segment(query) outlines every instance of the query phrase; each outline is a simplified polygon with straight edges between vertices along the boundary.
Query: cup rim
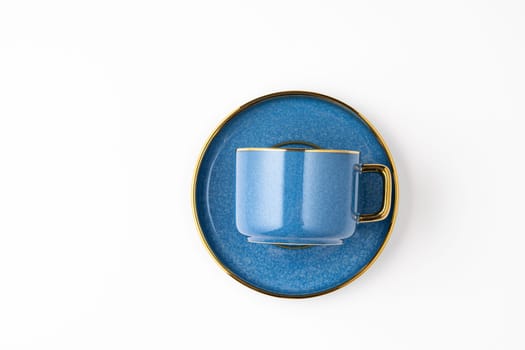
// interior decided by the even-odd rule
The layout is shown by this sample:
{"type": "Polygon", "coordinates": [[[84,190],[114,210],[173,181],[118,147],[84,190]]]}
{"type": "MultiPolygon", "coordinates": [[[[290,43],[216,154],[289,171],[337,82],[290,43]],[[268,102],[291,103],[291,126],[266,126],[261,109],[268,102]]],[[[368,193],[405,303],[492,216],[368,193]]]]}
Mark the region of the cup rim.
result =
{"type": "Polygon", "coordinates": [[[286,152],[294,152],[317,153],[336,153],[351,154],[355,154],[359,155],[361,152],[352,150],[328,149],[314,149],[292,148],[282,148],[260,147],[248,147],[244,148],[237,148],[236,151],[239,152],[260,151],[263,152],[269,151],[286,152]]]}

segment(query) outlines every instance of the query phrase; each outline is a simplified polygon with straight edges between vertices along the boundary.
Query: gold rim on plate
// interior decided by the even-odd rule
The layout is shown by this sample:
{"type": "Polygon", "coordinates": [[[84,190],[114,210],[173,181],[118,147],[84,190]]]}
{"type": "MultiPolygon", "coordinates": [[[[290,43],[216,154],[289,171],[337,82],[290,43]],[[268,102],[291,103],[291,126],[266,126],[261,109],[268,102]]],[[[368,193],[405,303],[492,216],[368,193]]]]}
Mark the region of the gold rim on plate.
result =
{"type": "MultiPolygon", "coordinates": [[[[233,278],[242,284],[261,293],[277,297],[296,299],[314,297],[330,293],[346,286],[364,274],[373,264],[378,258],[384,249],[390,237],[396,220],[398,207],[398,194],[399,190],[398,185],[397,171],[391,153],[382,137],[373,125],[362,115],[351,106],[341,101],[329,96],[313,92],[296,90],[298,91],[285,91],[268,94],[252,100],[241,106],[228,115],[218,126],[207,139],[200,153],[194,173],[192,189],[192,203],[194,220],[200,235],[202,241],[211,256],[224,271],[233,278]],[[222,263],[212,250],[207,241],[199,221],[197,210],[196,197],[197,178],[203,158],[210,144],[215,137],[224,126],[228,122],[235,117],[242,111],[262,101],[273,98],[284,96],[309,96],[337,104],[352,111],[367,125],[378,140],[385,151],[390,162],[392,170],[393,184],[393,199],[394,205],[392,209],[392,217],[388,231],[382,244],[372,259],[358,272],[350,278],[337,286],[319,292],[301,295],[291,295],[271,292],[257,287],[242,279],[222,263]]],[[[263,149],[272,150],[281,150],[286,151],[286,149],[268,148],[247,148],[239,150],[259,150],[263,149]]],[[[360,153],[356,151],[332,150],[327,151],[337,151],[347,153],[360,153]]],[[[312,149],[303,151],[316,152],[324,151],[312,149]]]]}

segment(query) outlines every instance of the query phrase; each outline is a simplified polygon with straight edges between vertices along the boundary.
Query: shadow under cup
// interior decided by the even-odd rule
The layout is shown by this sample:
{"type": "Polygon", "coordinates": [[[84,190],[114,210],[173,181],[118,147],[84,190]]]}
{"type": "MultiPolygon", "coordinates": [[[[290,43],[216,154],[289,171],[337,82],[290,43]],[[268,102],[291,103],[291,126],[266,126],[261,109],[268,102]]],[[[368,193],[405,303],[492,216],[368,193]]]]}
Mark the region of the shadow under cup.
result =
{"type": "Polygon", "coordinates": [[[334,150],[263,148],[239,148],[236,153],[236,224],[239,231],[248,237],[249,242],[288,245],[333,245],[342,244],[342,240],[351,236],[355,231],[359,218],[357,211],[358,185],[361,168],[358,151],[334,150]]]}

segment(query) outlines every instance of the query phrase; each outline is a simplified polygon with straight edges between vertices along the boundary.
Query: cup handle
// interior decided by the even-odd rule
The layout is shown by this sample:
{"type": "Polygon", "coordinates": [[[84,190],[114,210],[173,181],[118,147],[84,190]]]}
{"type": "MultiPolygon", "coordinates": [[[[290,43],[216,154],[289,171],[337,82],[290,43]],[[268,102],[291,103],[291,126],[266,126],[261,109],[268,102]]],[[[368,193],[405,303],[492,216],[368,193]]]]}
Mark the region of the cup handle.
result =
{"type": "Polygon", "coordinates": [[[387,166],[380,164],[361,164],[360,167],[360,173],[377,172],[381,174],[383,178],[384,182],[384,194],[382,208],[378,212],[369,214],[360,214],[358,217],[358,223],[366,223],[380,221],[384,219],[389,215],[391,208],[392,186],[392,175],[390,170],[387,166]]]}

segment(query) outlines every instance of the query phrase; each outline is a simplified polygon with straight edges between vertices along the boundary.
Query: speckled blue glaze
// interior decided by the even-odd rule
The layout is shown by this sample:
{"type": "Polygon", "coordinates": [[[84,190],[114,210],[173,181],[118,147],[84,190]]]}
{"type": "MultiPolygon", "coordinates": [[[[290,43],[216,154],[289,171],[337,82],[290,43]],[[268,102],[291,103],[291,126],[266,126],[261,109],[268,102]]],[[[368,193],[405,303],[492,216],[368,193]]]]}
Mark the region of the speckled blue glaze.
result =
{"type": "MultiPolygon", "coordinates": [[[[236,149],[246,147],[271,147],[279,143],[296,140],[314,143],[325,149],[344,149],[360,151],[361,162],[386,164],[393,171],[387,152],[368,125],[351,109],[326,98],[299,93],[290,95],[268,97],[238,111],[215,135],[204,152],[197,174],[195,189],[195,209],[200,229],[209,248],[220,263],[234,276],[254,288],[269,294],[292,297],[316,295],[334,289],[352,279],[373,260],[386,239],[392,223],[394,211],[383,221],[357,225],[356,232],[341,245],[319,246],[303,249],[288,249],[273,245],[251,243],[236,229],[235,206],[235,171],[236,149]]],[[[380,175],[371,173],[360,176],[358,211],[370,213],[377,211],[382,204],[383,184],[380,175]]],[[[393,208],[395,205],[397,187],[394,183],[393,208]]]]}
{"type": "Polygon", "coordinates": [[[357,182],[359,178],[359,153],[354,153],[305,151],[276,149],[250,150],[239,149],[237,153],[236,162],[236,223],[238,231],[249,237],[248,241],[258,243],[270,243],[288,245],[321,245],[342,244],[342,240],[351,236],[354,232],[357,222],[357,210],[356,206],[357,182]]]}

